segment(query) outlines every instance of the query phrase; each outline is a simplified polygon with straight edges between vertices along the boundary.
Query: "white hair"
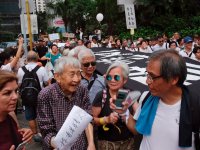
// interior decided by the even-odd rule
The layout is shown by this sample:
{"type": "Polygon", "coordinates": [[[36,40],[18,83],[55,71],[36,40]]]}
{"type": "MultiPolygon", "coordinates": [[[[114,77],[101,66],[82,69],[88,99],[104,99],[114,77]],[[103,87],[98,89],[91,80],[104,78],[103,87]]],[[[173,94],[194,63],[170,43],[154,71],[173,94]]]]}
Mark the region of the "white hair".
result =
{"type": "Polygon", "coordinates": [[[95,56],[92,50],[87,48],[83,50],[81,50],[78,54],[78,59],[81,63],[83,61],[81,60],[85,57],[89,56],[93,56],[95,59],[95,56]]]}
{"type": "Polygon", "coordinates": [[[72,66],[76,68],[81,68],[80,62],[76,58],[67,56],[62,56],[64,57],[61,57],[55,61],[54,72],[57,73],[63,73],[64,71],[65,66],[72,66]]]}
{"type": "Polygon", "coordinates": [[[68,56],[70,50],[68,49],[64,49],[62,53],[63,56],[68,56]]]}
{"type": "Polygon", "coordinates": [[[108,75],[110,71],[114,68],[118,67],[122,68],[122,72],[124,79],[127,79],[129,75],[129,67],[125,62],[119,61],[117,61],[115,62],[109,66],[109,67],[106,72],[106,75],[108,75]]]}
{"type": "Polygon", "coordinates": [[[77,46],[71,50],[69,51],[68,56],[77,57],[80,51],[83,51],[88,48],[84,46],[84,45],[82,46],[77,46]]]}

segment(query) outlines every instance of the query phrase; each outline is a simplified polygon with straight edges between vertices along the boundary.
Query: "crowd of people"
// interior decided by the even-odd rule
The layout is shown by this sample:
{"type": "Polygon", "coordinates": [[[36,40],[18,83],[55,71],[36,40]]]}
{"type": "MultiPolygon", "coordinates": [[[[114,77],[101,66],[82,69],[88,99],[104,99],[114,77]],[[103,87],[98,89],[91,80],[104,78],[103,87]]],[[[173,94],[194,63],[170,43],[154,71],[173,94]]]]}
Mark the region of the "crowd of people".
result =
{"type": "MultiPolygon", "coordinates": [[[[198,35],[182,37],[181,36],[178,32],[175,32],[172,37],[167,37],[166,34],[162,34],[155,37],[149,38],[143,38],[141,37],[135,40],[129,39],[120,39],[116,36],[109,36],[102,38],[99,39],[98,34],[95,34],[88,39],[84,37],[80,38],[75,36],[74,38],[63,40],[48,41],[48,42],[40,38],[38,43],[34,43],[33,46],[34,44],[33,50],[35,50],[39,55],[41,59],[41,61],[45,61],[49,59],[46,58],[50,58],[49,54],[44,57],[43,57],[46,53],[49,50],[43,47],[49,47],[50,50],[52,45],[52,44],[56,44],[58,47],[58,43],[65,43],[65,46],[59,47],[60,53],[63,53],[63,55],[68,55],[69,52],[73,49],[78,46],[84,46],[90,49],[91,48],[97,47],[112,48],[128,50],[133,52],[137,51],[147,53],[151,53],[155,51],[166,49],[175,49],[181,55],[184,57],[188,57],[197,61],[200,61],[199,51],[200,47],[200,36],[198,35]]],[[[55,54],[51,55],[54,57],[55,54]]]]}
{"type": "MultiPolygon", "coordinates": [[[[200,144],[199,132],[200,128],[200,97],[198,89],[189,89],[183,84],[186,79],[187,73],[187,69],[185,61],[182,57],[187,57],[200,62],[200,36],[193,38],[189,36],[181,38],[179,33],[175,32],[171,38],[166,38],[166,35],[160,35],[155,38],[149,39],[139,38],[135,41],[128,39],[121,40],[113,36],[100,40],[95,36],[90,40],[74,38],[70,40],[62,41],[58,40],[54,41],[45,41],[41,38],[34,45],[33,49],[29,51],[25,57],[23,46],[23,37],[19,37],[17,49],[9,48],[0,53],[0,62],[1,66],[0,75],[0,133],[0,149],[5,150],[14,150],[20,143],[30,142],[32,138],[35,142],[42,142],[43,149],[57,149],[55,138],[74,105],[78,106],[93,116],[93,120],[79,136],[73,145],[70,145],[72,150],[122,150],[126,149],[135,150],[135,134],[141,134],[143,137],[140,146],[140,150],[200,150],[200,144]],[[129,105],[127,101],[123,101],[121,109],[117,108],[115,102],[120,89],[124,89],[124,85],[128,82],[129,74],[129,67],[125,62],[119,61],[113,62],[107,69],[105,75],[101,75],[96,72],[96,57],[92,50],[95,47],[100,47],[121,49],[133,52],[138,51],[144,53],[152,53],[149,58],[146,68],[146,82],[149,88],[149,92],[144,92],[140,98],[134,103],[129,105]],[[27,74],[32,74],[34,80],[30,83],[39,83],[38,96],[32,104],[31,101],[34,95],[28,95],[30,91],[24,88],[25,78],[27,74]],[[25,117],[29,124],[29,128],[20,128],[16,115],[17,103],[21,103],[21,99],[25,109],[25,117]],[[23,90],[27,90],[28,97],[24,98],[23,90]],[[65,42],[65,47],[58,46],[60,42],[65,42]],[[52,69],[47,67],[48,63],[52,64],[52,69]],[[48,76],[50,72],[53,76],[48,76]]],[[[34,89],[34,85],[26,85],[29,86],[34,89]]]]}

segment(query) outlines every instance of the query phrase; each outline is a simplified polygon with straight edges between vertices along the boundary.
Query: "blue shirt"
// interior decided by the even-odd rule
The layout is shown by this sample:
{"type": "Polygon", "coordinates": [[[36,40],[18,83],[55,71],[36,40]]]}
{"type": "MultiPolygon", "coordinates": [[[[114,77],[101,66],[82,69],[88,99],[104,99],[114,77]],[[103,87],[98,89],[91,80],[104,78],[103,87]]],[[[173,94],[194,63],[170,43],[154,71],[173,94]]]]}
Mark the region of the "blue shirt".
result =
{"type": "Polygon", "coordinates": [[[51,62],[54,67],[55,60],[61,57],[62,56],[59,52],[57,55],[54,55],[49,52],[49,53],[46,54],[45,57],[50,58],[51,58],[51,62]]]}
{"type": "Polygon", "coordinates": [[[97,74],[96,74],[97,76],[98,77],[94,78],[94,75],[91,77],[89,81],[82,76],[81,83],[83,86],[88,87],[89,83],[93,81],[95,79],[94,83],[92,85],[89,91],[90,104],[91,103],[92,105],[92,101],[93,102],[95,98],[97,93],[105,88],[105,82],[104,77],[97,74]]]}

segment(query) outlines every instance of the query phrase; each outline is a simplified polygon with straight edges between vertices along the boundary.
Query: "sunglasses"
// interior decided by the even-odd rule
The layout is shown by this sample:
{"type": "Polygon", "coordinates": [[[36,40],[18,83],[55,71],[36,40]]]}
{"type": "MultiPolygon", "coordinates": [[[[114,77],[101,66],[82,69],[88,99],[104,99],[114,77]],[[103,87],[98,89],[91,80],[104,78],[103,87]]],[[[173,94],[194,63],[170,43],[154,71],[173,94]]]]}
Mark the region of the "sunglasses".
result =
{"type": "Polygon", "coordinates": [[[95,62],[90,62],[82,64],[84,67],[89,67],[91,65],[92,66],[96,66],[96,62],[94,61],[95,62]]]}
{"type": "Polygon", "coordinates": [[[107,75],[106,78],[107,81],[111,81],[114,76],[114,80],[116,81],[120,81],[120,76],[119,75],[115,75],[112,77],[111,75],[107,75]]]}

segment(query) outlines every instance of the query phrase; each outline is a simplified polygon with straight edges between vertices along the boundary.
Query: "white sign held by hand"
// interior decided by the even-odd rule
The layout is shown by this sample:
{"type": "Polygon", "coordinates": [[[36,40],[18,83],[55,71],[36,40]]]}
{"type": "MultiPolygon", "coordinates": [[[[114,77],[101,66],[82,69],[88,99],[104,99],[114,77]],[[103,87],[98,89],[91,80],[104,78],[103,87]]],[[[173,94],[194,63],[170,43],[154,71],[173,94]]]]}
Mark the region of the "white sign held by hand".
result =
{"type": "Polygon", "coordinates": [[[92,116],[90,115],[85,111],[79,107],[78,106],[74,106],[69,114],[61,128],[57,134],[54,140],[57,148],[60,150],[70,150],[72,146],[76,141],[77,139],[82,133],[91,121],[92,120],[92,116]]]}

